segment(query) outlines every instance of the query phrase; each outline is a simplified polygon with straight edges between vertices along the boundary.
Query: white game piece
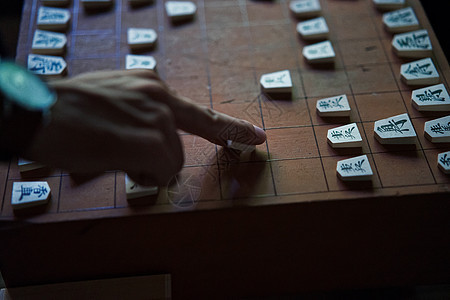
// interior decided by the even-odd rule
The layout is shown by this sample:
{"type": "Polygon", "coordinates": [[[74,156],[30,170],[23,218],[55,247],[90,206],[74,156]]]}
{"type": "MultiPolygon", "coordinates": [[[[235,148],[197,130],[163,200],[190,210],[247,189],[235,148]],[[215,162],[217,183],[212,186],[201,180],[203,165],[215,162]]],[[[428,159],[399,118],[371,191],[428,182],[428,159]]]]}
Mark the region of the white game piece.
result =
{"type": "Polygon", "coordinates": [[[342,95],[336,96],[328,98],[321,99],[317,101],[316,106],[316,110],[319,116],[340,117],[346,117],[350,116],[351,109],[346,95],[344,94],[342,95]]]}
{"type": "Polygon", "coordinates": [[[437,161],[439,169],[444,173],[446,174],[450,174],[450,151],[448,151],[446,152],[440,153],[439,152],[437,161]]]}
{"type": "Polygon", "coordinates": [[[129,54],[127,55],[126,56],[126,69],[146,69],[155,70],[156,68],[156,61],[154,57],[153,56],[137,55],[133,55],[129,54]]]}
{"type": "Polygon", "coordinates": [[[61,76],[65,74],[67,68],[67,64],[62,57],[54,56],[41,55],[29,54],[28,57],[28,70],[38,75],[49,77],[57,77],[61,76]]]}
{"type": "Polygon", "coordinates": [[[128,175],[125,175],[126,194],[128,200],[133,199],[140,198],[148,196],[156,195],[158,192],[158,187],[154,186],[142,186],[136,183],[131,179],[130,179],[128,175]]]}
{"type": "Polygon", "coordinates": [[[335,53],[332,45],[330,41],[328,40],[326,41],[306,46],[303,48],[302,53],[303,55],[309,63],[330,63],[334,62],[335,57],[335,53]]]}
{"type": "Polygon", "coordinates": [[[334,148],[345,148],[358,147],[362,147],[362,138],[359,131],[358,127],[356,123],[352,123],[350,124],[334,128],[328,130],[327,136],[327,140],[330,145],[334,148]]]}
{"type": "Polygon", "coordinates": [[[424,127],[424,134],[427,139],[433,143],[450,143],[450,115],[444,117],[425,122],[424,127]]]}
{"type": "Polygon", "coordinates": [[[359,181],[372,180],[373,174],[367,155],[363,155],[355,157],[338,161],[336,170],[339,178],[344,181],[359,181]]]}
{"type": "Polygon", "coordinates": [[[263,91],[270,93],[291,93],[293,85],[289,69],[277,72],[265,74],[261,76],[260,81],[261,86],[263,91]]]}
{"type": "Polygon", "coordinates": [[[445,84],[439,84],[415,90],[413,90],[411,100],[412,98],[412,104],[417,110],[422,111],[450,111],[450,97],[444,85],[445,84]]]}
{"type": "Polygon", "coordinates": [[[24,173],[27,172],[44,168],[45,166],[39,163],[32,161],[27,160],[22,158],[19,158],[18,161],[18,165],[20,173],[24,173]]]}
{"type": "Polygon", "coordinates": [[[398,33],[405,32],[413,30],[417,30],[419,27],[419,23],[414,11],[411,7],[405,8],[383,14],[383,22],[388,31],[392,33],[398,33]]]}
{"type": "Polygon", "coordinates": [[[128,44],[131,48],[131,49],[135,50],[147,48],[152,48],[154,45],[157,39],[157,34],[155,30],[154,29],[146,28],[129,28],[127,32],[127,38],[128,44]]]}
{"type": "Polygon", "coordinates": [[[231,149],[238,150],[242,152],[250,152],[255,151],[256,147],[257,146],[253,145],[245,144],[230,140],[227,140],[227,147],[231,149]]]}
{"type": "Polygon", "coordinates": [[[329,31],[326,21],[324,17],[321,17],[317,18],[301,22],[298,23],[296,29],[299,34],[303,39],[308,40],[327,38],[329,31]]]}
{"type": "Polygon", "coordinates": [[[422,59],[401,65],[400,74],[401,72],[401,78],[406,84],[411,85],[428,85],[435,84],[439,83],[440,77],[438,72],[431,58],[422,59]]]}
{"type": "Polygon", "coordinates": [[[65,6],[69,4],[70,0],[41,0],[41,4],[45,5],[46,6],[65,6]]]}
{"type": "Polygon", "coordinates": [[[192,19],[194,17],[197,10],[196,4],[190,1],[168,1],[165,3],[165,7],[167,15],[173,22],[178,22],[192,19]]]}
{"type": "Polygon", "coordinates": [[[62,8],[46,7],[40,7],[38,11],[37,20],[37,28],[44,30],[57,30],[55,31],[63,30],[67,30],[71,16],[70,11],[67,9],[62,8]]]}
{"type": "Polygon", "coordinates": [[[67,42],[66,34],[61,33],[39,30],[38,28],[35,32],[32,44],[32,52],[36,54],[58,55],[62,55],[65,51],[66,46],[67,42]]]}
{"type": "Polygon", "coordinates": [[[416,138],[416,133],[414,129],[411,121],[407,113],[399,115],[376,121],[374,124],[375,139],[382,144],[415,144],[416,138]]]}
{"type": "Polygon", "coordinates": [[[317,0],[293,0],[295,1],[291,1],[289,6],[291,11],[296,17],[301,18],[305,18],[314,17],[319,15],[321,11],[321,7],[319,1],[317,0]]]}
{"type": "Polygon", "coordinates": [[[373,2],[376,8],[380,10],[394,10],[401,9],[405,4],[405,0],[373,0],[373,2]]]}
{"type": "Polygon", "coordinates": [[[20,209],[42,205],[47,204],[50,196],[51,190],[47,182],[43,181],[37,182],[13,182],[11,202],[13,209],[20,209]]]}
{"type": "Polygon", "coordinates": [[[113,0],[81,0],[82,3],[85,9],[98,9],[107,8],[113,5],[113,0]]]}
{"type": "Polygon", "coordinates": [[[432,53],[432,47],[431,42],[429,38],[427,30],[420,30],[416,31],[394,35],[392,42],[392,46],[397,56],[402,57],[420,58],[430,56],[432,53]]]}

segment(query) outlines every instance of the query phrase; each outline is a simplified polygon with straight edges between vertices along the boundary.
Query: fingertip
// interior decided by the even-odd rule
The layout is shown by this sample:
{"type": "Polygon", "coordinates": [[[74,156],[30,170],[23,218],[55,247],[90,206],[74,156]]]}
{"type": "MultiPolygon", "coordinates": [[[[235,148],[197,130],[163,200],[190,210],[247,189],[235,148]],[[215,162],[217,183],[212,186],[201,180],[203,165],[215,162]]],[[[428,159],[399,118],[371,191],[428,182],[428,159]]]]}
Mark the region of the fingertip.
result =
{"type": "Polygon", "coordinates": [[[261,144],[265,142],[267,138],[267,136],[264,130],[261,128],[257,126],[253,125],[255,132],[254,130],[256,137],[255,144],[261,144]]]}

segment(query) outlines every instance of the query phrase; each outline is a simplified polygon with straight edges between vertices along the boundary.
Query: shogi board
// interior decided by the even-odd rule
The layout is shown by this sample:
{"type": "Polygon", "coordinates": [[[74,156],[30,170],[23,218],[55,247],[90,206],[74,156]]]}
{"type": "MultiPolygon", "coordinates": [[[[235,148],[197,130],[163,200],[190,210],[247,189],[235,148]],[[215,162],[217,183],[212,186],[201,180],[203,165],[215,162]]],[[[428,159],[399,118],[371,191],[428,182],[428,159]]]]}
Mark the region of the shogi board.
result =
{"type": "MultiPolygon", "coordinates": [[[[161,0],[134,9],[124,0],[116,0],[111,10],[86,13],[78,0],[73,0],[68,7],[72,13],[66,56],[69,77],[88,71],[125,68],[125,55],[131,53],[126,41],[127,28],[154,28],[159,35],[156,47],[142,54],[155,56],[159,75],[174,89],[198,103],[249,121],[265,129],[268,139],[253,154],[243,156],[236,162],[220,148],[194,135],[179,132],[185,150],[186,164],[171,186],[160,189],[160,193],[146,205],[132,206],[126,200],[124,174],[114,170],[80,185],[63,170],[21,177],[15,160],[0,167],[0,219],[2,227],[1,270],[9,286],[15,286],[116,276],[171,272],[174,296],[213,295],[264,295],[339,288],[359,288],[393,285],[409,285],[449,281],[449,223],[450,177],[439,171],[436,163],[437,153],[450,150],[449,144],[431,144],[423,135],[423,123],[446,113],[420,112],[411,107],[411,89],[400,80],[400,65],[406,61],[396,57],[391,48],[392,35],[383,28],[382,13],[376,10],[371,0],[340,1],[321,0],[322,14],[327,21],[336,55],[335,66],[309,66],[302,57],[301,50],[306,44],[296,33],[297,21],[289,11],[289,1],[197,0],[198,11],[193,21],[175,25],[168,20],[161,0]],[[14,180],[47,180],[53,192],[50,204],[41,212],[30,214],[14,214],[10,205],[11,189],[14,180]],[[383,146],[374,139],[373,121],[408,112],[419,136],[414,146],[383,146]],[[339,180],[335,171],[337,161],[362,154],[368,155],[374,175],[371,183],[346,183],[339,180]],[[290,69],[294,84],[292,100],[269,99],[258,85],[261,74],[290,69]],[[327,129],[356,122],[363,138],[361,149],[333,149],[327,143],[327,129]],[[353,110],[349,119],[320,118],[315,111],[316,100],[342,94],[347,95],[353,110]]],[[[17,56],[18,63],[24,63],[30,53],[39,0],[25,0],[17,56]]],[[[418,16],[421,27],[428,30],[433,46],[432,58],[448,90],[449,65],[418,0],[407,0],[418,16]]]]}

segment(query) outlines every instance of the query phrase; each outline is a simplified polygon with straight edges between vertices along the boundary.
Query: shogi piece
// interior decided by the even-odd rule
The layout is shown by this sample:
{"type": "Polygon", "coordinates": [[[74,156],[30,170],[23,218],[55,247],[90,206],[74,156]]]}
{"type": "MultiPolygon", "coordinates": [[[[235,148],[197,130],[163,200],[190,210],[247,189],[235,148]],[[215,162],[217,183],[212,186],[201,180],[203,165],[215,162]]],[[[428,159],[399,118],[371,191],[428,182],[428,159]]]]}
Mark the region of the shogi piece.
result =
{"type": "Polygon", "coordinates": [[[20,173],[24,173],[44,168],[45,166],[39,163],[32,161],[27,160],[22,158],[19,158],[18,161],[18,165],[20,173]]]}
{"type": "Polygon", "coordinates": [[[350,124],[334,128],[328,130],[327,136],[327,140],[329,145],[334,148],[343,148],[362,147],[362,138],[359,131],[358,127],[356,123],[352,123],[350,124]]]}
{"type": "Polygon", "coordinates": [[[235,141],[229,140],[227,140],[227,146],[228,148],[236,150],[247,153],[247,152],[251,152],[255,151],[256,147],[256,145],[252,145],[241,143],[235,141]]]}
{"type": "Polygon", "coordinates": [[[289,69],[277,72],[262,75],[260,79],[260,83],[263,91],[267,93],[291,93],[293,85],[289,69]]]}
{"type": "Polygon", "coordinates": [[[40,7],[38,11],[37,20],[37,26],[39,29],[46,30],[64,31],[67,30],[71,16],[70,11],[67,9],[62,8],[46,7],[40,7]]]}
{"type": "Polygon", "coordinates": [[[196,13],[197,9],[196,4],[190,1],[167,1],[165,4],[166,13],[172,22],[178,22],[187,21],[193,19],[196,13]]]}
{"type": "Polygon", "coordinates": [[[289,7],[294,16],[298,18],[305,18],[314,17],[320,15],[321,11],[321,7],[319,1],[320,0],[294,0],[290,2],[289,7]]]}
{"type": "Polygon", "coordinates": [[[81,0],[82,3],[85,9],[89,10],[100,9],[108,8],[112,6],[113,2],[113,0],[81,0]]]}
{"type": "Polygon", "coordinates": [[[383,14],[383,22],[387,30],[392,33],[398,33],[405,32],[413,30],[417,30],[419,27],[419,23],[414,11],[411,7],[405,8],[383,14]]]}
{"type": "Polygon", "coordinates": [[[415,90],[412,93],[412,103],[413,107],[420,111],[450,111],[450,97],[444,85],[445,84],[439,84],[415,90]]]}
{"type": "Polygon", "coordinates": [[[317,18],[301,22],[298,23],[296,28],[298,33],[303,39],[307,40],[324,39],[328,37],[329,31],[326,21],[324,17],[320,17],[318,18],[317,18]]]}
{"type": "Polygon", "coordinates": [[[127,200],[131,200],[145,197],[155,195],[158,193],[158,187],[152,186],[143,186],[136,183],[131,179],[130,179],[128,175],[125,175],[125,180],[126,192],[127,200]]]}
{"type": "Polygon", "coordinates": [[[447,116],[426,122],[425,121],[424,130],[424,134],[427,139],[433,143],[450,143],[450,115],[447,116]]]}
{"type": "Polygon", "coordinates": [[[67,68],[67,64],[62,57],[42,55],[30,54],[28,57],[28,70],[38,75],[45,77],[58,77],[63,76],[66,72],[67,68]]]}
{"type": "Polygon", "coordinates": [[[335,59],[335,53],[331,43],[329,40],[322,42],[306,46],[303,48],[302,53],[308,63],[315,64],[329,63],[333,63],[335,59]]]}
{"type": "Polygon", "coordinates": [[[401,72],[401,79],[408,85],[425,85],[438,84],[440,79],[439,74],[431,58],[422,59],[401,65],[400,74],[401,72]]]}
{"type": "Polygon", "coordinates": [[[127,38],[128,44],[132,50],[136,50],[149,49],[153,48],[155,43],[156,43],[157,38],[157,34],[155,30],[148,28],[129,28],[127,32],[127,38]]]}
{"type": "Polygon", "coordinates": [[[317,101],[316,106],[316,110],[318,115],[324,117],[346,117],[350,116],[351,110],[347,97],[344,93],[343,95],[336,96],[328,98],[321,99],[317,101]]]}
{"type": "Polygon", "coordinates": [[[431,56],[432,52],[432,46],[427,30],[416,30],[418,31],[408,32],[409,33],[398,34],[393,37],[392,44],[394,51],[398,57],[418,58],[422,58],[426,57],[431,56]]]}
{"type": "Polygon", "coordinates": [[[67,6],[70,2],[70,0],[41,0],[41,4],[47,6],[67,6]]]}
{"type": "Polygon", "coordinates": [[[372,180],[373,172],[368,159],[367,155],[362,155],[360,156],[351,158],[343,160],[338,161],[337,166],[337,173],[339,178],[344,181],[361,181],[372,180]]]}
{"type": "Polygon", "coordinates": [[[35,182],[14,182],[13,184],[11,202],[13,209],[20,209],[37,206],[46,205],[49,201],[51,190],[47,182],[43,181],[39,181],[35,182]]]}
{"type": "Polygon", "coordinates": [[[139,55],[133,55],[130,54],[126,55],[126,69],[146,69],[155,70],[156,68],[156,64],[157,64],[155,59],[153,56],[139,55]]]}
{"type": "Polygon", "coordinates": [[[380,10],[394,10],[401,9],[405,4],[405,0],[373,0],[373,2],[376,8],[380,10]]]}
{"type": "Polygon", "coordinates": [[[36,54],[57,55],[63,55],[65,51],[67,42],[66,34],[48,31],[45,31],[37,29],[34,35],[32,45],[32,52],[36,54]]]}
{"type": "Polygon", "coordinates": [[[446,174],[450,174],[450,151],[446,151],[448,152],[439,153],[437,159],[438,168],[444,173],[446,174]]]}
{"type": "Polygon", "coordinates": [[[374,129],[375,137],[378,142],[382,144],[415,144],[416,138],[416,133],[414,129],[411,121],[407,113],[403,114],[376,121],[374,125],[374,129]]]}

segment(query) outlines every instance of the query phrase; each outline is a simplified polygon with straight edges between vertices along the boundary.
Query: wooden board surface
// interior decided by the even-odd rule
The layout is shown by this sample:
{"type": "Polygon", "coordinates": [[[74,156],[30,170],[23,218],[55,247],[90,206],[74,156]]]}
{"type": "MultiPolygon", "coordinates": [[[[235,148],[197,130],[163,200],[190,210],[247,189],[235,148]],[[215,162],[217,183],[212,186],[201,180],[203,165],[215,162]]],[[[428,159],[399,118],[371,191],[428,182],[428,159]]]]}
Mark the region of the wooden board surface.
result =
{"type": "MultiPolygon", "coordinates": [[[[8,285],[13,286],[137,274],[172,273],[174,296],[216,295],[254,295],[317,289],[354,288],[440,282],[448,277],[448,213],[450,177],[438,170],[436,159],[439,152],[450,150],[450,144],[431,144],[423,135],[423,124],[446,113],[421,113],[412,107],[410,99],[412,89],[400,81],[400,65],[406,61],[397,57],[391,49],[392,35],[383,28],[382,13],[376,10],[371,0],[340,1],[336,0],[320,0],[337,56],[334,67],[319,67],[307,65],[300,52],[307,43],[297,36],[295,29],[298,20],[290,14],[287,0],[273,1],[194,1],[199,7],[194,21],[175,26],[166,17],[162,1],[132,9],[126,0],[116,0],[111,10],[87,14],[78,0],[74,0],[68,7],[72,14],[67,50],[68,76],[94,70],[124,69],[125,55],[131,53],[126,43],[126,30],[130,27],[153,27],[159,34],[156,49],[142,53],[155,56],[159,75],[177,91],[199,103],[251,122],[266,129],[268,142],[257,147],[257,151],[236,161],[221,149],[198,137],[181,132],[187,163],[172,186],[166,187],[148,205],[130,206],[126,200],[124,174],[119,171],[107,172],[101,177],[79,184],[62,170],[22,177],[14,160],[0,168],[1,222],[4,245],[0,250],[2,272],[8,285]],[[45,210],[26,214],[14,214],[10,205],[11,187],[16,180],[48,180],[53,197],[45,210]],[[418,136],[413,147],[380,145],[374,138],[373,127],[374,121],[403,113],[409,113],[418,136]],[[351,184],[340,181],[335,170],[337,161],[362,154],[369,156],[374,176],[372,183],[351,184]],[[293,100],[270,99],[260,91],[259,76],[284,69],[291,70],[294,85],[293,100]],[[362,149],[333,149],[326,142],[327,129],[356,122],[364,140],[362,149]],[[352,108],[352,115],[346,119],[330,119],[319,117],[315,111],[316,100],[346,93],[352,108]],[[25,250],[37,245],[43,250],[31,256],[25,250]],[[16,235],[21,235],[21,243],[16,242],[16,235]],[[23,273],[18,265],[28,270],[23,273]]],[[[19,63],[25,63],[36,26],[36,12],[41,5],[38,0],[25,0],[17,57],[19,63]]],[[[443,82],[448,90],[449,66],[419,2],[408,0],[407,4],[415,9],[421,27],[429,31],[434,49],[432,57],[443,82]]]]}
{"type": "MultiPolygon", "coordinates": [[[[322,1],[322,10],[330,28],[330,38],[337,53],[335,66],[322,68],[308,65],[302,57],[301,50],[306,44],[294,31],[298,20],[289,12],[288,1],[196,1],[199,9],[194,20],[180,25],[170,24],[161,1],[137,8],[130,7],[127,1],[116,1],[110,10],[87,13],[77,0],[68,5],[72,15],[67,48],[68,77],[87,71],[124,68],[125,55],[131,53],[126,41],[126,30],[130,27],[155,28],[159,35],[156,49],[142,53],[155,56],[159,74],[170,86],[199,103],[228,114],[245,119],[266,129],[268,140],[254,154],[241,157],[238,163],[221,149],[196,136],[180,133],[185,149],[186,164],[173,185],[162,189],[152,205],[137,212],[129,209],[125,194],[123,172],[109,172],[80,186],[65,173],[60,171],[21,177],[15,161],[0,168],[2,204],[1,219],[15,219],[10,203],[12,182],[20,180],[47,180],[54,192],[46,213],[26,217],[39,222],[124,215],[228,207],[238,204],[259,205],[307,201],[431,193],[448,191],[450,177],[437,170],[437,153],[450,150],[449,144],[434,145],[423,137],[424,122],[447,113],[421,113],[413,108],[410,100],[412,88],[400,81],[400,65],[406,61],[396,57],[390,46],[392,35],[383,28],[382,15],[370,1],[322,1]],[[374,121],[407,112],[412,120],[418,137],[413,147],[383,146],[375,140],[373,132],[374,121]],[[374,170],[374,178],[370,184],[345,184],[337,178],[335,168],[338,160],[367,153],[374,170]],[[294,89],[292,100],[274,100],[261,93],[258,80],[262,74],[289,68],[293,77],[294,89]],[[356,122],[363,137],[362,149],[340,150],[331,148],[326,141],[327,129],[356,122]],[[351,118],[335,119],[319,117],[315,111],[315,103],[319,99],[342,94],[348,95],[352,111],[351,118]]],[[[30,50],[40,1],[25,1],[17,58],[23,64],[30,50]]],[[[434,48],[432,58],[436,64],[443,83],[448,87],[449,66],[418,1],[408,1],[418,15],[421,27],[429,30],[434,48]]]]}

